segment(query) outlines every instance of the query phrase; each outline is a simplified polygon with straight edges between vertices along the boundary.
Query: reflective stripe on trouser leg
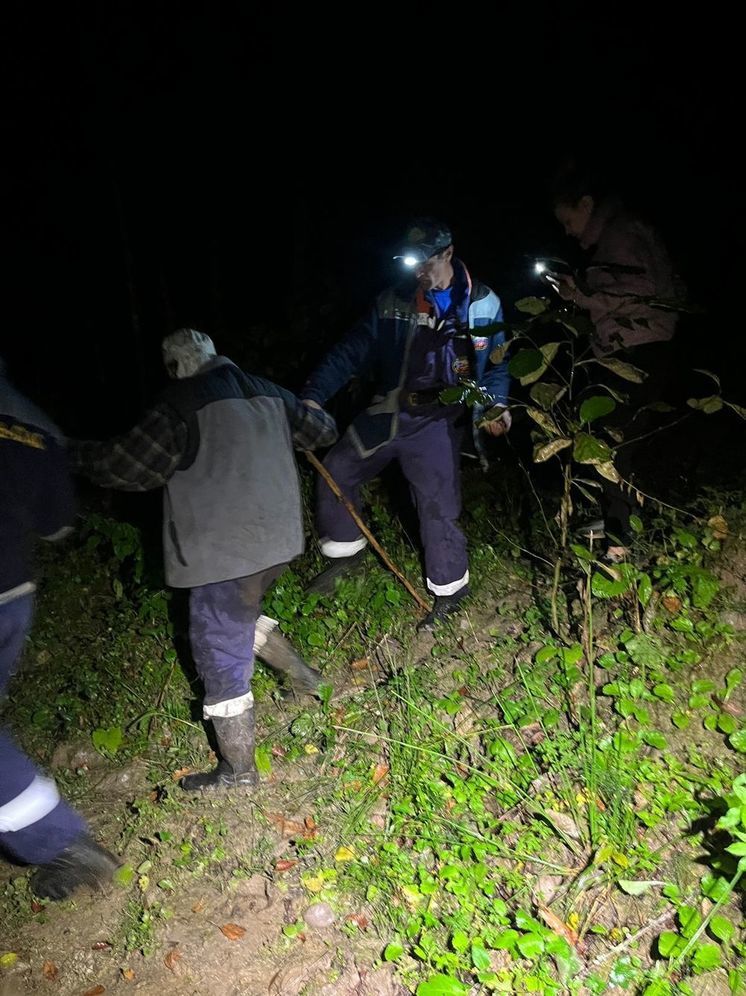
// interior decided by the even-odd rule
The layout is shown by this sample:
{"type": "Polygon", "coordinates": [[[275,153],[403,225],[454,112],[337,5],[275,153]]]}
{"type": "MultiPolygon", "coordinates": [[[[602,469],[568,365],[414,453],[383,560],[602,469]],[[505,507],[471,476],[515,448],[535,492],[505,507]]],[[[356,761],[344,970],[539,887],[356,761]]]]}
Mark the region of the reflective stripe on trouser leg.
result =
{"type": "Polygon", "coordinates": [[[0,849],[5,849],[18,860],[32,864],[43,864],[52,860],[86,829],[86,821],[61,798],[54,782],[40,774],[30,760],[4,731],[0,731],[0,849]]]}
{"type": "Polygon", "coordinates": [[[250,684],[254,668],[254,645],[257,621],[262,598],[267,588],[282,572],[284,564],[250,576],[191,588],[189,606],[190,621],[189,628],[191,649],[197,671],[203,683],[205,691],[203,710],[205,717],[238,715],[252,707],[253,701],[250,684]]]}
{"type": "MultiPolygon", "coordinates": [[[[364,458],[359,455],[347,433],[329,452],[324,461],[324,466],[356,511],[360,512],[360,487],[377,476],[395,455],[392,444],[385,445],[370,456],[364,458]]],[[[350,556],[364,547],[367,541],[361,536],[359,528],[345,508],[320,475],[318,475],[316,485],[316,521],[318,534],[322,538],[321,545],[322,553],[331,558],[350,556]]]]}
{"type": "MultiPolygon", "coordinates": [[[[55,785],[40,774],[35,766],[4,730],[0,729],[0,837],[0,846],[18,860],[33,864],[41,864],[51,861],[86,828],[85,820],[60,798],[55,785]]],[[[28,594],[0,605],[0,694],[4,691],[15,669],[31,624],[33,609],[33,594],[28,594]]]]}
{"type": "Polygon", "coordinates": [[[409,485],[418,515],[420,534],[424,550],[427,586],[436,595],[454,594],[468,582],[468,563],[465,537],[457,522],[461,512],[461,495],[459,445],[461,432],[454,426],[451,418],[427,419],[402,413],[397,441],[397,456],[409,485]]]}

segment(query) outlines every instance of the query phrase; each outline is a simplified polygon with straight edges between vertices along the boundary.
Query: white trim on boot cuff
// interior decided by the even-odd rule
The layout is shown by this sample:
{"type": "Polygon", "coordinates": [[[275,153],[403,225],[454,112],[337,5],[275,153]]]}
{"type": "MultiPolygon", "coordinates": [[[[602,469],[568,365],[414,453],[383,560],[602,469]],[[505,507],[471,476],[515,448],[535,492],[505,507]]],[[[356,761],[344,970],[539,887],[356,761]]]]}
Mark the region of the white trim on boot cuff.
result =
{"type": "Polygon", "coordinates": [[[465,575],[459,580],[443,585],[434,584],[428,577],[426,580],[427,587],[431,592],[437,596],[447,596],[455,594],[469,582],[469,572],[467,568],[465,575]]]}
{"type": "Polygon", "coordinates": [[[362,536],[356,540],[347,542],[333,540],[328,537],[321,538],[319,542],[320,550],[323,555],[331,559],[336,559],[351,556],[364,549],[367,544],[367,539],[362,536]]]}
{"type": "Polygon", "coordinates": [[[226,718],[240,715],[245,712],[250,711],[253,707],[253,693],[250,691],[244,695],[217,703],[209,704],[203,704],[203,719],[210,719],[214,717],[221,718],[226,718]]]}

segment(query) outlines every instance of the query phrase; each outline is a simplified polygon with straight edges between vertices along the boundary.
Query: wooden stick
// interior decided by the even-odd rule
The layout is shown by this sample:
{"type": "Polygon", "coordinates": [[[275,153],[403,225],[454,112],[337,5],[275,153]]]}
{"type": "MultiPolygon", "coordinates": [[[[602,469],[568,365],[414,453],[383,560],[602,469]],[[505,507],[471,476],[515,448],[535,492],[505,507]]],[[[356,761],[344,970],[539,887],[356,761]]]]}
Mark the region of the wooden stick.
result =
{"type": "Polygon", "coordinates": [[[429,612],[430,607],[423,599],[412,585],[391,560],[363,522],[353,505],[349,501],[326,469],[314,454],[306,449],[305,454],[312,466],[318,471],[337,498],[343,503],[346,509],[370,544],[391,571],[402,583],[418,604],[425,612],[429,612]]]}

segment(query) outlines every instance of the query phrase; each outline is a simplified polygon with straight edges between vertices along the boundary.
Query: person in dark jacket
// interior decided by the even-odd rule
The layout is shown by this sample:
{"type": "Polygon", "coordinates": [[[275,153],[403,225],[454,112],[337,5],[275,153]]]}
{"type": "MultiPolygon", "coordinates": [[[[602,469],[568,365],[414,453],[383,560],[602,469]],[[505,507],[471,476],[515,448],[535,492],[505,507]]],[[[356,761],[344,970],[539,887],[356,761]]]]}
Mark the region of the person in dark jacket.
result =
{"type": "MultiPolygon", "coordinates": [[[[569,274],[549,274],[546,279],[562,298],[587,312],[593,324],[592,351],[597,358],[613,356],[638,366],[647,375],[641,385],[620,381],[606,371],[617,407],[612,417],[606,417],[603,425],[617,431],[615,465],[625,482],[631,480],[639,454],[632,440],[645,434],[646,418],[638,414],[642,407],[661,400],[669,381],[673,356],[670,344],[678,322],[677,306],[686,294],[663,240],[655,228],[636,213],[627,209],[617,195],[599,193],[591,174],[576,168],[559,179],[553,197],[553,213],[567,235],[577,240],[588,259],[578,279],[569,274]],[[623,405],[619,391],[629,396],[623,405]]],[[[624,558],[631,535],[630,517],[636,505],[630,489],[603,478],[601,503],[602,519],[590,522],[581,530],[585,535],[605,541],[607,559],[616,561],[624,558]]]]}
{"type": "Polygon", "coordinates": [[[163,358],[173,382],[139,424],[123,436],[108,442],[68,441],[73,467],[101,486],[138,491],[163,486],[163,541],[166,582],[174,588],[189,588],[190,646],[205,692],[202,714],[213,724],[221,758],[215,771],[185,776],[180,783],[185,790],[200,792],[254,785],[259,781],[254,758],[255,726],[251,684],[255,647],[264,659],[288,672],[298,688],[311,691],[317,687],[320,675],[307,666],[275,629],[276,622],[260,615],[261,598],[290,562],[304,551],[304,537],[299,477],[293,447],[303,450],[330,445],[337,439],[336,423],[327,412],[312,411],[287,390],[269,381],[242,371],[226,357],[218,356],[211,338],[197,330],[181,329],[163,339],[163,358]]]}
{"type": "MultiPolygon", "coordinates": [[[[484,420],[486,432],[498,437],[510,427],[507,362],[491,363],[490,352],[504,342],[504,333],[493,326],[502,320],[502,305],[495,292],[472,276],[463,262],[455,256],[451,232],[444,223],[426,217],[411,223],[399,254],[407,275],[405,280],[381,293],[364,319],[324,358],[308,379],[300,394],[308,406],[321,407],[355,375],[373,381],[376,393],[369,407],[355,418],[344,437],[326,456],[324,465],[354,507],[359,508],[359,487],[377,476],[393,459],[398,461],[410,488],[418,516],[424,553],[427,586],[434,596],[434,606],[419,628],[432,629],[437,621],[456,610],[470,590],[466,538],[457,523],[461,512],[460,447],[463,405],[440,403],[440,392],[465,380],[476,381],[490,400],[474,409],[475,420],[484,420]],[[496,417],[484,419],[487,409],[496,417]]],[[[311,584],[311,591],[330,591],[337,577],[359,566],[366,542],[357,525],[323,479],[318,479],[317,520],[321,551],[334,562],[311,584]]]]}
{"type": "MultiPolygon", "coordinates": [[[[35,588],[31,560],[34,537],[54,542],[71,532],[75,510],[74,495],[62,435],[49,418],[9,383],[0,359],[0,574],[0,695],[4,694],[21,658],[23,645],[31,627],[35,588]]],[[[35,894],[55,900],[65,898],[79,886],[100,887],[109,881],[120,862],[92,838],[85,819],[61,798],[55,782],[40,772],[4,729],[0,727],[0,848],[19,862],[39,866],[31,876],[30,887],[35,894]]]]}

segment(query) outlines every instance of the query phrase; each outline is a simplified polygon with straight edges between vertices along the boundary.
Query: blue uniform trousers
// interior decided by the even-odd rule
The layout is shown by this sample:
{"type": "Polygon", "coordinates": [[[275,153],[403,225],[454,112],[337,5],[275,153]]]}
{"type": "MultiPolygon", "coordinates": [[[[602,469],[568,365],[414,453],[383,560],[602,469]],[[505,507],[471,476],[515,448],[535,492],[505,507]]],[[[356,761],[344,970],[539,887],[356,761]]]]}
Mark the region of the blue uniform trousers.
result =
{"type": "MultiPolygon", "coordinates": [[[[356,510],[360,511],[360,487],[374,478],[393,460],[397,460],[407,481],[418,516],[421,540],[424,550],[427,587],[437,595],[447,595],[456,592],[468,582],[468,564],[465,537],[457,522],[461,511],[460,446],[462,431],[455,423],[455,413],[444,413],[441,407],[436,414],[416,414],[402,410],[396,437],[369,456],[361,458],[347,433],[327,454],[323,464],[356,510]]],[[[355,549],[345,550],[345,544],[352,544],[361,537],[359,528],[322,478],[317,480],[317,524],[319,535],[332,543],[322,543],[322,549],[330,556],[343,556],[355,549]]]]}
{"type": "MultiPolygon", "coordinates": [[[[0,847],[17,860],[32,864],[43,864],[52,860],[79,835],[87,829],[84,819],[60,798],[53,780],[45,778],[4,729],[0,728],[0,847]]],[[[19,660],[25,639],[30,629],[33,610],[33,596],[29,594],[0,605],[0,696],[4,693],[19,660]]]]}

